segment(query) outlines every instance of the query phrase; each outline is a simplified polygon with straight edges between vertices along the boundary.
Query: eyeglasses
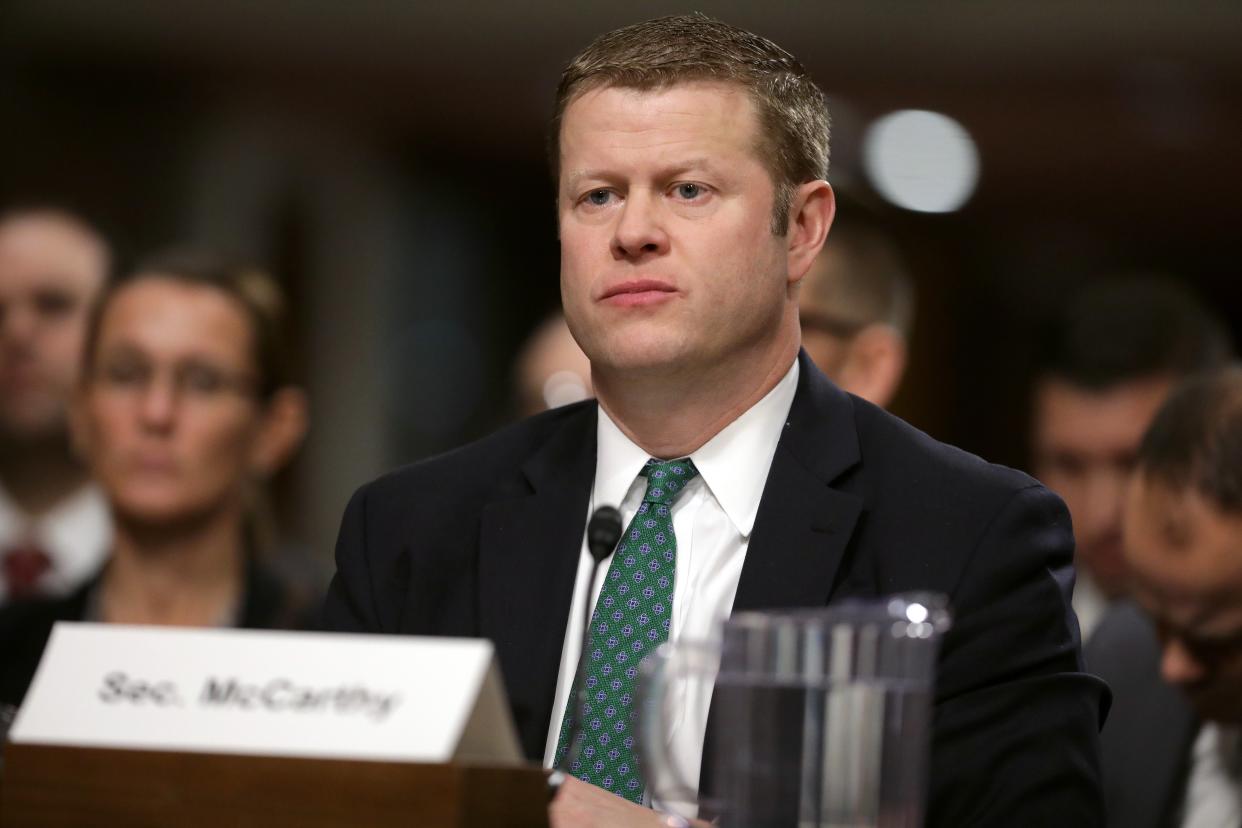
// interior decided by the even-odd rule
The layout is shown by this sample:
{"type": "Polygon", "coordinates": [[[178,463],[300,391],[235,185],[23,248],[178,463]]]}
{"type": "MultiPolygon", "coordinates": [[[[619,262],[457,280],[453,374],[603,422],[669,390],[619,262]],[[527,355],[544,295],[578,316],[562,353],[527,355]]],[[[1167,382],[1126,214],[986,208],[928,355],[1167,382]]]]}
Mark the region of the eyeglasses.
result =
{"type": "Polygon", "coordinates": [[[799,313],[801,327],[805,330],[822,332],[843,339],[848,339],[853,337],[870,323],[864,321],[847,319],[829,314],[803,309],[799,313]]]}
{"type": "Polygon", "coordinates": [[[231,396],[251,398],[255,395],[255,379],[247,373],[231,371],[201,360],[189,359],[163,368],[146,358],[132,354],[123,354],[103,359],[93,372],[93,381],[105,390],[115,393],[139,395],[147,393],[162,374],[168,374],[173,394],[180,400],[213,401],[231,396]]]}

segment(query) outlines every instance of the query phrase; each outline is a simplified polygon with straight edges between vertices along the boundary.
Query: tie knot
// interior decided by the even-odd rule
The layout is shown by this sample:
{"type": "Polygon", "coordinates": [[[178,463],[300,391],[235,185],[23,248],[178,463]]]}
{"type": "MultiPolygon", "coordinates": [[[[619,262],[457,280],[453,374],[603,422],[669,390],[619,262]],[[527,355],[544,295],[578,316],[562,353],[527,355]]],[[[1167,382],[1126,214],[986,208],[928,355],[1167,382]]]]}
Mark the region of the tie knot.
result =
{"type": "Polygon", "coordinates": [[[52,568],[52,561],[44,551],[31,541],[3,551],[0,555],[0,570],[8,587],[9,594],[15,598],[33,597],[39,589],[39,582],[43,575],[52,568]]]}
{"type": "Polygon", "coordinates": [[[689,457],[668,461],[649,460],[639,474],[649,479],[643,502],[651,502],[661,504],[671,504],[684,490],[687,484],[698,475],[698,471],[689,457]]]}

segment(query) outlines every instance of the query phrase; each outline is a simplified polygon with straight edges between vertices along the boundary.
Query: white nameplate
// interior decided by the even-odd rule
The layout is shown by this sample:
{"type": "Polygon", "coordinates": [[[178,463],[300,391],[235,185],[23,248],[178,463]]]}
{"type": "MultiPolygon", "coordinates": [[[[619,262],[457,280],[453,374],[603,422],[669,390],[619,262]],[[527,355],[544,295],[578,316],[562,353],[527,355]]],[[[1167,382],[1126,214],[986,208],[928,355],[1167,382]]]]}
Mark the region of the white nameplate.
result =
{"type": "Polygon", "coordinates": [[[13,742],[96,747],[442,763],[459,758],[509,765],[523,760],[493,658],[493,645],[482,640],[334,634],[182,629],[58,622],[9,736],[13,742]]]}

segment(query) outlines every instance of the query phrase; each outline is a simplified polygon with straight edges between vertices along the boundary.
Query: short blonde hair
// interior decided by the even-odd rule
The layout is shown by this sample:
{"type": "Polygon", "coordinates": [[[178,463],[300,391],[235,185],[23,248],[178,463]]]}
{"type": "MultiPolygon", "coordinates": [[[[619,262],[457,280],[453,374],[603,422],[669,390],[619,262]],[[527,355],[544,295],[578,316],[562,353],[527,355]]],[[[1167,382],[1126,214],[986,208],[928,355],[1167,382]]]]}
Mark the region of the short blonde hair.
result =
{"type": "Polygon", "coordinates": [[[699,13],[659,18],[621,28],[600,36],[566,66],[558,86],[550,140],[550,159],[555,176],[559,174],[561,121],[569,104],[584,92],[605,87],[659,89],[690,81],[719,81],[737,84],[749,93],[759,113],[761,135],[758,152],[771,174],[776,190],[772,232],[785,233],[793,191],[799,184],[827,177],[829,158],[829,119],[823,93],[793,56],[770,40],[699,13]]]}

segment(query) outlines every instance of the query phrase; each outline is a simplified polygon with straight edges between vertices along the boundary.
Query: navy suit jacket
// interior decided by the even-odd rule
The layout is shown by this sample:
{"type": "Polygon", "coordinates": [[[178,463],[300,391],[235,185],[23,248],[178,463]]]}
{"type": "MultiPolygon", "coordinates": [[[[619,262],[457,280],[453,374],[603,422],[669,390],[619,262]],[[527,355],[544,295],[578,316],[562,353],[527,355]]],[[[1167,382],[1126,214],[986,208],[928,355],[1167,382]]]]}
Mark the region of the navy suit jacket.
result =
{"type": "Polygon", "coordinates": [[[1115,700],[1102,736],[1102,763],[1109,828],[1160,828],[1177,825],[1192,762],[1192,749],[1200,724],[1185,695],[1162,680],[1160,672],[1161,647],[1150,619],[1135,605],[1125,601],[1109,611],[1095,630],[1085,651],[1089,668],[1100,675],[1115,691],[1115,700]]]}
{"type": "MultiPolygon", "coordinates": [[[[1073,541],[1068,514],[1060,500],[1032,479],[942,444],[830,383],[802,353],[798,388],[767,478],[734,603],[734,610],[820,606],[841,597],[874,597],[913,589],[948,594],[955,623],[943,642],[938,665],[927,817],[928,825],[1102,825],[1098,732],[1109,697],[1104,682],[1083,673],[1077,622],[1070,607],[1073,541]]],[[[524,751],[534,761],[543,756],[596,463],[597,403],[585,402],[538,415],[453,452],[396,471],[360,488],[347,506],[337,547],[337,572],[327,595],[323,618],[330,629],[382,633],[484,637],[494,641],[524,751]]]]}

